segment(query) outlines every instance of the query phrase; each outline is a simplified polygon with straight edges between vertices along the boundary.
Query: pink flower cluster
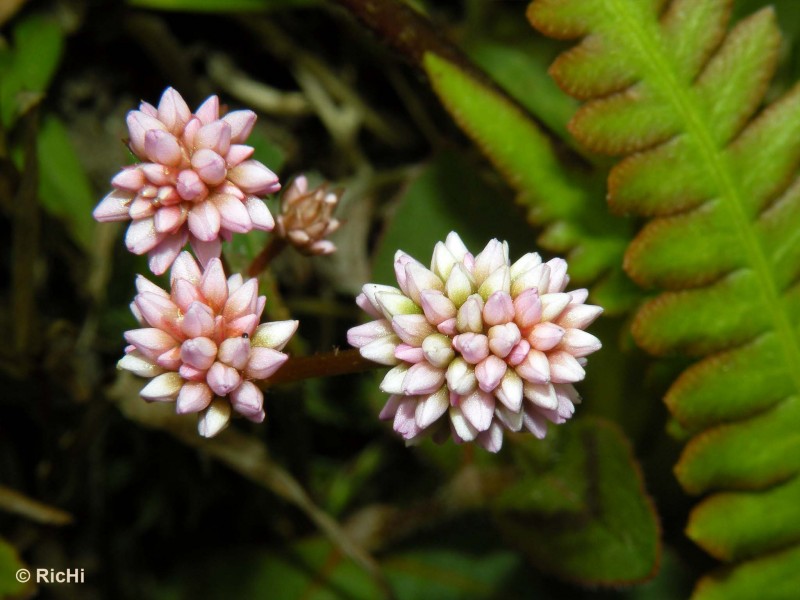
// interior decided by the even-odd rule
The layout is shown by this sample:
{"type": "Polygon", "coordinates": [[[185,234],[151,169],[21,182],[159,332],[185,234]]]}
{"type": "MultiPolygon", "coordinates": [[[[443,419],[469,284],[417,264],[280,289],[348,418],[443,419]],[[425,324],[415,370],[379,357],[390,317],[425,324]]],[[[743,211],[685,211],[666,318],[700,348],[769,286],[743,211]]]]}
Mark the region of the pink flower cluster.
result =
{"type": "Polygon", "coordinates": [[[568,280],[566,261],[557,258],[543,263],[537,253],[528,253],[511,265],[507,244],[493,239],[476,257],[471,254],[454,231],[436,245],[430,269],[401,251],[395,256],[395,271],[399,288],[367,283],[356,302],[376,320],[349,330],[347,339],[367,359],[393,367],[382,380],[381,389],[390,394],[380,418],[393,420],[395,430],[411,443],[430,433],[439,440],[451,433],[456,442],[476,441],[493,453],[502,447],[503,430],[519,431],[524,428],[539,438],[545,437],[547,422],[559,424],[569,419],[580,399],[572,384],[583,379],[586,356],[602,347],[599,339],[583,330],[603,312],[601,307],[585,304],[587,289],[565,292],[568,280]]]}
{"type": "Polygon", "coordinates": [[[203,272],[188,252],[182,252],[174,262],[171,273],[171,290],[169,294],[140,275],[137,281],[138,293],[131,307],[142,328],[125,332],[125,338],[129,345],[117,367],[152,379],[139,393],[148,401],[176,401],[177,413],[199,413],[198,432],[205,437],[213,437],[228,424],[232,409],[252,421],[261,422],[265,417],[262,392],[252,381],[269,378],[288,358],[281,350],[295,332],[298,321],[284,321],[258,324],[267,299],[258,295],[257,279],[244,280],[239,273],[226,279],[220,259],[211,259],[203,272]]]}
{"type": "Polygon", "coordinates": [[[136,254],[148,253],[150,270],[157,275],[166,272],[188,240],[203,265],[220,255],[220,238],[229,239],[232,233],[244,233],[253,229],[272,230],[274,219],[260,197],[281,189],[277,176],[260,162],[250,159],[255,149],[244,144],[255,123],[256,114],[248,110],[233,111],[220,118],[218,96],[211,96],[193,114],[177,90],[169,88],[162,95],[157,108],[145,102],[127,116],[131,152],[143,162],[124,169],[112,179],[113,190],[99,203],[93,214],[98,221],[131,221],[125,240],[129,250],[136,254]]]}

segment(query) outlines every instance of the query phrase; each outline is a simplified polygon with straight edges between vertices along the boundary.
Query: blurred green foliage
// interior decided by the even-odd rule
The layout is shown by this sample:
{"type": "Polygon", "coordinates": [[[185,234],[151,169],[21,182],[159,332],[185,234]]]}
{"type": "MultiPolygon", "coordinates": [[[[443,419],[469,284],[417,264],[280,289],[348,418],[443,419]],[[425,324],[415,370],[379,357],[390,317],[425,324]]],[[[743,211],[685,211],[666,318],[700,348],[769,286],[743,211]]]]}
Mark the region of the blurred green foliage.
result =
{"type": "MultiPolygon", "coordinates": [[[[689,360],[679,356],[657,363],[635,348],[631,331],[646,345],[707,351],[728,345],[718,331],[762,330],[774,306],[734,312],[733,301],[760,296],[752,287],[723,289],[700,303],[697,290],[683,291],[673,309],[662,301],[659,316],[634,319],[634,311],[652,291],[633,285],[680,287],[690,266],[700,286],[746,255],[734,230],[712,231],[720,219],[663,227],[645,246],[630,246],[642,222],[668,194],[690,195],[711,182],[700,155],[679,154],[677,162],[653,161],[646,185],[606,187],[615,162],[596,153],[605,135],[618,145],[634,126],[647,138],[652,114],[615,113],[615,126],[598,119],[594,146],[572,136],[581,103],[558,88],[547,69],[566,45],[535,32],[525,20],[526,2],[351,0],[130,0],[125,3],[31,1],[3,26],[0,53],[0,234],[3,245],[0,333],[11,342],[0,350],[0,481],[30,499],[67,509],[76,519],[70,528],[36,522],[0,501],[0,598],[22,598],[31,591],[12,581],[16,568],[86,568],[86,581],[77,592],[83,598],[379,598],[483,599],[499,598],[668,600],[694,598],[792,598],[797,588],[794,404],[769,412],[792,389],[793,375],[775,364],[783,354],[769,335],[693,369],[666,396],[673,421],[660,401],[689,360]],[[179,81],[191,107],[216,92],[230,109],[251,106],[260,118],[250,140],[256,157],[278,173],[284,185],[302,171],[347,189],[338,212],[337,254],[309,260],[287,250],[260,280],[270,318],[302,321],[291,354],[311,354],[345,346],[346,330],[362,318],[351,297],[365,282],[394,283],[393,258],[399,248],[426,264],[435,243],[455,229],[474,253],[493,238],[509,241],[511,260],[531,251],[568,258],[573,287],[586,286],[608,315],[591,329],[603,340],[603,351],[590,359],[574,421],[550,428],[547,439],[511,434],[499,455],[451,443],[406,448],[376,417],[387,397],[377,389],[381,372],[307,381],[268,388],[266,424],[234,423],[229,434],[209,443],[196,439],[190,418],[155,424],[129,408],[139,383],[116,377],[137,272],[146,273],[145,260],[125,252],[121,227],[95,224],[90,210],[108,191],[108,181],[126,161],[124,114],[179,81]],[[681,443],[719,421],[751,417],[762,410],[764,416],[718,430],[687,445],[676,474],[689,493],[758,483],[771,489],[714,495],[694,510],[687,537],[683,532],[692,505],[672,475],[681,443]],[[370,23],[368,7],[412,7],[391,24],[370,23]],[[696,539],[720,559],[743,559],[734,569],[717,569],[689,540],[696,539]],[[222,56],[232,72],[212,68],[222,56]]],[[[796,151],[796,120],[789,110],[724,166],[776,186],[796,175],[796,163],[772,159],[796,151]]],[[[793,0],[774,3],[783,39],[768,100],[791,88],[799,73],[800,6],[793,0]]],[[[223,252],[229,268],[244,272],[272,238],[265,232],[234,236],[223,252]]],[[[761,241],[786,240],[781,273],[794,272],[796,216],[779,212],[761,241]]],[[[763,70],[753,52],[743,85],[728,85],[719,120],[740,114],[740,92],[763,70]]],[[[761,0],[733,2],[734,21],[770,3],[761,0]]],[[[732,77],[723,74],[718,87],[703,92],[712,104],[732,77]]],[[[705,32],[697,27],[677,50],[692,49],[705,32]]],[[[597,73],[615,73],[628,63],[613,60],[597,73]]],[[[71,592],[51,587],[46,592],[66,599],[71,592]]],[[[671,89],[662,72],[656,87],[671,89]]],[[[153,416],[159,407],[135,405],[153,416]]]]}

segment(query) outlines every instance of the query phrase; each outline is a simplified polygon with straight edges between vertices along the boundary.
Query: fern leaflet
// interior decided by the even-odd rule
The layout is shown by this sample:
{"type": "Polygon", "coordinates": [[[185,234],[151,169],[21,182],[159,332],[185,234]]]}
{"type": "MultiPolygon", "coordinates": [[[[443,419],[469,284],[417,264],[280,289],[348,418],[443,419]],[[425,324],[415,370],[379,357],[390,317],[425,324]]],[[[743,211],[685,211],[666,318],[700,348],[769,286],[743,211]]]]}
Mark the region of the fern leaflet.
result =
{"type": "Polygon", "coordinates": [[[735,564],[700,581],[695,598],[787,597],[787,590],[799,590],[800,556],[800,452],[800,286],[796,285],[800,270],[800,184],[797,179],[800,150],[800,85],[756,115],[775,69],[781,39],[770,8],[754,14],[728,31],[730,0],[534,0],[527,14],[535,27],[549,36],[567,39],[582,38],[579,44],[558,57],[550,72],[565,91],[585,101],[569,125],[574,137],[591,150],[624,157],[609,176],[609,202],[615,211],[652,217],[625,252],[625,271],[642,286],[666,290],[639,309],[633,327],[635,339],[654,354],[681,352],[701,358],[672,385],[665,401],[681,424],[693,433],[675,470],[687,492],[708,495],[692,512],[687,533],[710,554],[735,564]],[[768,575],[794,584],[761,588],[768,575]]]}

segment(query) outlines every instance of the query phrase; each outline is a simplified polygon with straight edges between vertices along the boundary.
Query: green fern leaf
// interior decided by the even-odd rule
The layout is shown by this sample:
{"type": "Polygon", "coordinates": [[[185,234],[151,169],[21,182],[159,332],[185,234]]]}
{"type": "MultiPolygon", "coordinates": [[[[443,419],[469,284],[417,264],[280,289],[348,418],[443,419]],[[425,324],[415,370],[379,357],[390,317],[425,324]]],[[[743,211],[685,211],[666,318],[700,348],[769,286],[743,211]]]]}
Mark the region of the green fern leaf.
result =
{"type": "Polygon", "coordinates": [[[639,285],[663,291],[639,310],[633,325],[633,334],[642,347],[655,354],[684,353],[701,359],[682,374],[667,393],[666,403],[683,428],[693,434],[675,470],[682,485],[691,494],[710,494],[693,510],[686,533],[709,553],[734,564],[698,583],[695,598],[789,597],[800,589],[800,432],[800,289],[795,284],[800,274],[800,184],[797,180],[800,150],[800,85],[756,115],[776,66],[780,36],[771,9],[760,10],[728,31],[731,0],[534,0],[527,14],[535,27],[551,37],[582,40],[555,61],[550,72],[564,90],[585,101],[568,126],[580,143],[593,151],[624,156],[609,175],[609,202],[614,211],[652,217],[625,252],[625,270],[639,285]],[[791,578],[792,585],[763,587],[769,576],[791,578]]]}
{"type": "Polygon", "coordinates": [[[421,61],[435,91],[456,122],[471,138],[518,194],[517,202],[527,209],[528,222],[546,228],[538,242],[546,249],[567,255],[572,279],[579,284],[595,283],[592,298],[611,314],[625,312],[640,296],[619,269],[622,255],[631,235],[629,223],[620,219],[612,219],[591,202],[586,187],[579,184],[578,177],[560,164],[558,156],[550,141],[528,115],[501,93],[437,54],[428,51],[421,61]]]}

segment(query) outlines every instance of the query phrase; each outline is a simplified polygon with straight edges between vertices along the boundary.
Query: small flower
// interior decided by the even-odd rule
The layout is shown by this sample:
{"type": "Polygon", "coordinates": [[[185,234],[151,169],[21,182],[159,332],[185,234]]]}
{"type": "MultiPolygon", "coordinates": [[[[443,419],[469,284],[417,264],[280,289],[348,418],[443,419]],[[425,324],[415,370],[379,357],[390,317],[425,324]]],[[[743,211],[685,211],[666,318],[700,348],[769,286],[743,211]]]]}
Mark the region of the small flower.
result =
{"type": "Polygon", "coordinates": [[[93,216],[100,222],[132,220],[125,239],[128,250],[136,254],[148,254],[150,270],[157,275],[166,272],[188,240],[203,265],[220,255],[220,238],[228,240],[233,233],[245,233],[253,229],[272,230],[275,221],[260,197],[280,190],[277,176],[260,162],[250,159],[255,149],[244,144],[255,123],[256,114],[248,110],[233,111],[220,118],[218,96],[211,96],[192,114],[180,94],[171,87],[163,93],[157,108],[145,102],[127,116],[131,152],[143,162],[125,168],[112,179],[113,190],[95,208],[93,216]]]}
{"type": "Polygon", "coordinates": [[[227,426],[232,409],[252,421],[261,422],[265,417],[262,392],[252,381],[267,379],[281,367],[288,357],[280,351],[295,332],[298,321],[281,321],[258,325],[267,297],[258,296],[257,279],[244,280],[238,273],[226,279],[220,259],[212,258],[203,272],[189,252],[182,252],[174,262],[171,273],[171,290],[169,294],[142,276],[137,279],[137,294],[130,308],[143,328],[125,332],[126,354],[118,363],[118,367],[152,379],[139,393],[147,401],[176,401],[176,413],[199,413],[198,432],[205,437],[212,437],[227,426]]]}
{"type": "Polygon", "coordinates": [[[472,256],[456,233],[451,232],[444,243],[436,243],[430,269],[399,250],[394,265],[399,288],[368,283],[355,301],[376,320],[349,330],[348,340],[366,359],[393,366],[382,381],[381,390],[391,394],[379,417],[394,421],[394,429],[410,443],[431,432],[438,441],[451,433],[456,442],[476,441],[493,453],[502,447],[503,429],[518,431],[524,429],[543,439],[548,421],[559,425],[571,417],[580,398],[572,384],[583,379],[587,355],[601,348],[600,340],[583,330],[602,313],[602,308],[584,303],[589,293],[584,289],[564,292],[568,281],[566,261],[557,258],[543,264],[538,254],[530,252],[511,265],[507,243],[492,239],[480,254],[472,256]]]}
{"type": "Polygon", "coordinates": [[[306,177],[300,174],[283,193],[281,199],[281,212],[276,218],[276,226],[275,231],[281,238],[285,239],[302,253],[308,255],[324,255],[333,253],[336,249],[335,245],[325,238],[339,228],[340,222],[331,216],[341,197],[341,191],[328,192],[326,184],[309,191],[306,177]]]}

